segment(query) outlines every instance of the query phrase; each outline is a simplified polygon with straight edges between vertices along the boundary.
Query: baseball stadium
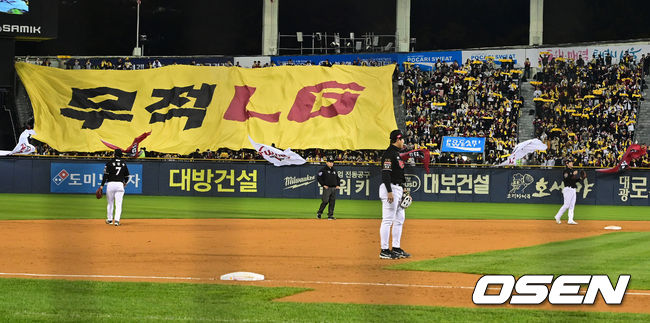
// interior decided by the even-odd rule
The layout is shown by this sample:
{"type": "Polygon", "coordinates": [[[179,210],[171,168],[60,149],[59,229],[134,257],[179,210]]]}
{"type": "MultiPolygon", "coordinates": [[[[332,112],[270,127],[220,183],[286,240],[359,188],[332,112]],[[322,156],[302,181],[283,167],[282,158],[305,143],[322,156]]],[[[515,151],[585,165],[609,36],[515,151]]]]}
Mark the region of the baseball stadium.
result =
{"type": "MultiPolygon", "coordinates": [[[[250,3],[191,6],[168,1],[102,0],[99,7],[81,1],[0,0],[0,286],[1,321],[71,321],[366,322],[650,322],[650,160],[646,152],[650,137],[650,37],[648,31],[615,40],[581,39],[568,43],[554,42],[553,26],[556,3],[540,0],[509,3],[501,12],[517,11],[525,22],[507,27],[525,42],[453,49],[422,40],[432,29],[417,22],[429,4],[414,0],[392,0],[381,8],[395,19],[388,32],[311,31],[287,17],[302,15],[293,0],[260,0],[241,19],[257,18],[250,30],[260,35],[254,55],[243,46],[199,56],[189,50],[168,56],[152,31],[177,22],[169,18],[246,8],[250,3]],[[136,29],[135,46],[128,55],[116,55],[107,47],[98,55],[85,47],[65,48],[72,28],[84,33],[100,15],[92,9],[126,10],[136,29]]],[[[352,20],[354,5],[333,1],[337,7],[351,9],[333,21],[352,20]]],[[[468,44],[483,44],[470,35],[468,44]]]]}

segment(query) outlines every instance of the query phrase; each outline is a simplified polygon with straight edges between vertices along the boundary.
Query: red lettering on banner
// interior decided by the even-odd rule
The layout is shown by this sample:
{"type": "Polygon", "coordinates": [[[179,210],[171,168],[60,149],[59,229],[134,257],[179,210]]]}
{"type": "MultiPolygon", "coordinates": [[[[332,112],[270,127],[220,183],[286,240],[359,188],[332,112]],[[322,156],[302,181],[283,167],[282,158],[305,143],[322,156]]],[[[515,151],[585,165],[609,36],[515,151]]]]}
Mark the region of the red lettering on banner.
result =
{"type": "Polygon", "coordinates": [[[288,120],[301,123],[318,116],[322,116],[326,118],[331,118],[340,115],[347,115],[352,111],[360,94],[348,92],[338,93],[323,93],[323,97],[337,100],[338,101],[328,106],[322,106],[316,111],[312,111],[317,97],[312,93],[319,93],[328,89],[348,89],[356,91],[362,91],[366,88],[353,82],[346,84],[339,83],[336,81],[328,81],[312,86],[304,87],[298,92],[293,105],[288,115],[288,120]]]}
{"type": "MultiPolygon", "coordinates": [[[[360,94],[346,91],[342,93],[326,92],[322,94],[322,97],[336,100],[336,102],[327,106],[322,106],[316,111],[312,112],[317,97],[312,93],[320,93],[328,89],[338,89],[358,91],[362,91],[366,88],[354,82],[346,84],[343,84],[336,81],[328,81],[312,86],[308,86],[299,90],[289,113],[287,119],[301,123],[307,121],[312,118],[320,116],[327,118],[331,118],[340,115],[346,115],[353,111],[357,100],[360,94]]],[[[280,112],[269,114],[265,114],[245,109],[256,90],[256,87],[244,86],[235,86],[235,93],[231,102],[223,117],[227,120],[238,121],[242,122],[247,120],[252,117],[275,123],[279,122],[280,112]]]]}
{"type": "Polygon", "coordinates": [[[242,86],[235,86],[235,93],[233,98],[230,103],[230,104],[223,117],[227,120],[238,121],[245,121],[252,117],[261,119],[270,122],[275,123],[279,122],[280,112],[269,114],[265,114],[252,111],[246,109],[251,97],[256,91],[256,87],[242,86]]]}

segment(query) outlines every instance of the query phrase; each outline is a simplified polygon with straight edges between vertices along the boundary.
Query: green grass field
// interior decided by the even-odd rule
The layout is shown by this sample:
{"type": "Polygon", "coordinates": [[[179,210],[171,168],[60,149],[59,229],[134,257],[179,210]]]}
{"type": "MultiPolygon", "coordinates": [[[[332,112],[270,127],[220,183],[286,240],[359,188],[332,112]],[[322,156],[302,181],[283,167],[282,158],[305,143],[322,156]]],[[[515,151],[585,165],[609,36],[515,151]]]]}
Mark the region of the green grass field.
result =
{"type": "Polygon", "coordinates": [[[608,274],[614,283],[620,274],[631,274],[631,279],[628,289],[650,289],[650,232],[618,232],[608,234],[580,239],[556,242],[535,246],[446,257],[437,259],[405,263],[388,267],[394,269],[451,272],[458,272],[478,274],[511,274],[517,276],[528,274],[608,274]]]}
{"type": "MultiPolygon", "coordinates": [[[[161,321],[294,322],[427,322],[438,321],[461,322],[473,321],[482,322],[597,322],[650,321],[650,315],[615,313],[548,311],[495,308],[464,308],[382,305],[285,303],[272,300],[304,291],[299,288],[271,288],[209,284],[140,283],[21,279],[0,279],[0,317],[5,321],[129,321],[146,322],[161,321]]],[[[625,232],[523,248],[457,256],[397,265],[390,269],[423,270],[486,273],[530,274],[605,273],[613,276],[624,272],[632,275],[630,288],[650,289],[650,238],[650,233],[625,232]]],[[[320,201],[316,199],[284,199],[130,196],[125,197],[124,218],[257,218],[262,219],[285,218],[312,218],[320,201]]],[[[106,199],[96,200],[93,195],[21,194],[0,194],[0,220],[67,219],[104,219],[106,199]]],[[[407,212],[407,219],[552,219],[560,205],[417,202],[407,212]]],[[[576,218],[580,220],[650,220],[650,207],[577,205],[576,218]]],[[[336,217],[344,219],[379,219],[381,206],[378,201],[337,200],[336,217]]]]}
{"type": "MultiPolygon", "coordinates": [[[[313,218],[320,203],[319,199],[284,199],[209,197],[148,196],[126,195],[123,206],[125,218],[258,218],[262,219],[283,218],[313,218]]],[[[79,219],[104,218],[106,199],[96,200],[93,194],[81,195],[47,194],[0,194],[0,219],[79,219]]],[[[555,214],[561,205],[535,204],[467,203],[453,202],[416,202],[407,211],[407,219],[531,219],[550,220],[555,214]]],[[[610,206],[576,205],[576,219],[585,220],[650,220],[650,208],[643,206],[610,206]]],[[[335,214],[338,218],[373,219],[381,218],[381,205],[379,201],[337,200],[335,214]]]]}
{"type": "Polygon", "coordinates": [[[39,321],[62,322],[99,321],[126,322],[195,321],[242,322],[542,322],[637,322],[650,320],[650,315],[611,313],[547,311],[481,308],[475,309],[414,306],[389,306],[383,305],[287,303],[271,301],[306,290],[299,288],[275,288],[206,284],[167,283],[163,284],[147,283],[9,279],[0,279],[0,315],[3,321],[39,321]]]}

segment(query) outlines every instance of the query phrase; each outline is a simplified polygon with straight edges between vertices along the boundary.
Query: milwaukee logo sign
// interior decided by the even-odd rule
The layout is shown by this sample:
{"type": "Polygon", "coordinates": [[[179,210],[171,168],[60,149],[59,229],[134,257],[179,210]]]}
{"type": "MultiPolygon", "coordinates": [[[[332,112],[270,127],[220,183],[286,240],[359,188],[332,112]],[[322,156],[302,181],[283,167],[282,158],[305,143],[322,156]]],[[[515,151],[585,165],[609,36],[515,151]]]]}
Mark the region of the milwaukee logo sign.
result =
{"type": "Polygon", "coordinates": [[[294,189],[299,187],[308,185],[315,182],[316,181],[316,177],[314,176],[308,175],[304,177],[292,177],[294,176],[285,177],[285,190],[288,189],[294,189]]]}
{"type": "Polygon", "coordinates": [[[17,25],[3,24],[2,27],[2,32],[24,33],[27,34],[41,34],[41,26],[35,26],[17,25]]]}
{"type": "Polygon", "coordinates": [[[630,280],[631,275],[619,275],[615,289],[607,275],[560,275],[553,281],[553,275],[524,275],[517,280],[511,275],[485,275],[477,281],[472,298],[474,304],[481,305],[495,305],[504,304],[509,301],[509,304],[518,305],[531,305],[540,304],[547,299],[552,305],[568,305],[593,304],[599,292],[607,305],[621,304],[630,280]],[[497,289],[500,288],[499,294],[487,293],[488,289],[497,289]],[[579,292],[582,284],[587,286],[584,295],[579,292]],[[512,296],[513,288],[516,294],[512,296]],[[488,288],[491,285],[495,287],[488,288]]]}

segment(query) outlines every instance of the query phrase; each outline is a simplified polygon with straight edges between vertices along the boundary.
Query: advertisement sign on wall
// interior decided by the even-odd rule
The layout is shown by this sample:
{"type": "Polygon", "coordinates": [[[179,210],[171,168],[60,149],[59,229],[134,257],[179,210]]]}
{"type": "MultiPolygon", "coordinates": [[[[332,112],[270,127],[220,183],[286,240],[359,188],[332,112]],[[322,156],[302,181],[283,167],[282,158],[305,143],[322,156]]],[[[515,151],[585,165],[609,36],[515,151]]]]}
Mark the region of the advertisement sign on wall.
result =
{"type": "Polygon", "coordinates": [[[462,51],[462,63],[465,63],[468,59],[471,61],[477,60],[480,61],[485,61],[488,57],[492,57],[497,65],[501,64],[500,59],[511,59],[516,67],[523,68],[526,56],[526,50],[522,48],[523,49],[513,49],[491,50],[466,50],[462,51]]]}
{"type": "Polygon", "coordinates": [[[540,53],[547,53],[551,57],[561,57],[576,60],[581,56],[587,62],[593,58],[600,55],[604,58],[609,54],[612,58],[612,63],[618,63],[621,58],[627,53],[633,56],[637,62],[643,54],[650,54],[650,44],[636,43],[638,44],[611,44],[584,46],[560,47],[545,47],[526,50],[526,56],[530,59],[532,66],[538,66],[539,62],[540,53]]]}
{"type": "Polygon", "coordinates": [[[352,65],[354,61],[358,61],[362,64],[365,63],[368,65],[388,65],[397,62],[398,53],[386,53],[374,54],[361,53],[357,54],[343,54],[321,55],[307,55],[285,56],[277,56],[271,57],[271,61],[277,65],[285,65],[289,64],[298,65],[304,65],[308,64],[315,65],[320,65],[327,61],[334,63],[346,65],[352,65]]]}
{"type": "Polygon", "coordinates": [[[435,69],[435,64],[439,61],[449,63],[456,61],[459,65],[463,63],[461,51],[443,51],[441,52],[424,52],[414,53],[400,54],[398,60],[401,69],[403,67],[404,63],[417,65],[421,70],[429,71],[435,69]]]}
{"type": "MultiPolygon", "coordinates": [[[[50,192],[55,193],[94,193],[97,188],[101,185],[103,176],[104,164],[100,163],[51,163],[50,172],[50,192]]],[[[141,164],[127,164],[130,175],[125,191],[126,194],[142,194],[143,168],[141,164]]]]}
{"type": "MultiPolygon", "coordinates": [[[[267,163],[176,162],[144,161],[137,164],[129,164],[130,173],[134,175],[127,186],[127,194],[175,196],[297,198],[320,199],[322,192],[316,176],[323,165],[309,164],[279,168],[267,163]]],[[[404,186],[409,189],[415,202],[429,201],[557,204],[559,208],[563,200],[562,169],[539,169],[507,168],[431,167],[430,173],[426,173],[421,165],[405,167],[406,182],[404,186]]],[[[5,175],[0,184],[0,193],[92,193],[100,183],[104,162],[80,162],[58,163],[49,160],[13,158],[9,159],[0,159],[0,173],[5,175]]],[[[650,171],[631,169],[622,174],[601,174],[588,169],[586,179],[577,183],[577,204],[650,206],[650,171]]],[[[374,165],[334,165],[341,180],[336,199],[379,200],[378,191],[381,184],[381,167],[374,165]]]]}

